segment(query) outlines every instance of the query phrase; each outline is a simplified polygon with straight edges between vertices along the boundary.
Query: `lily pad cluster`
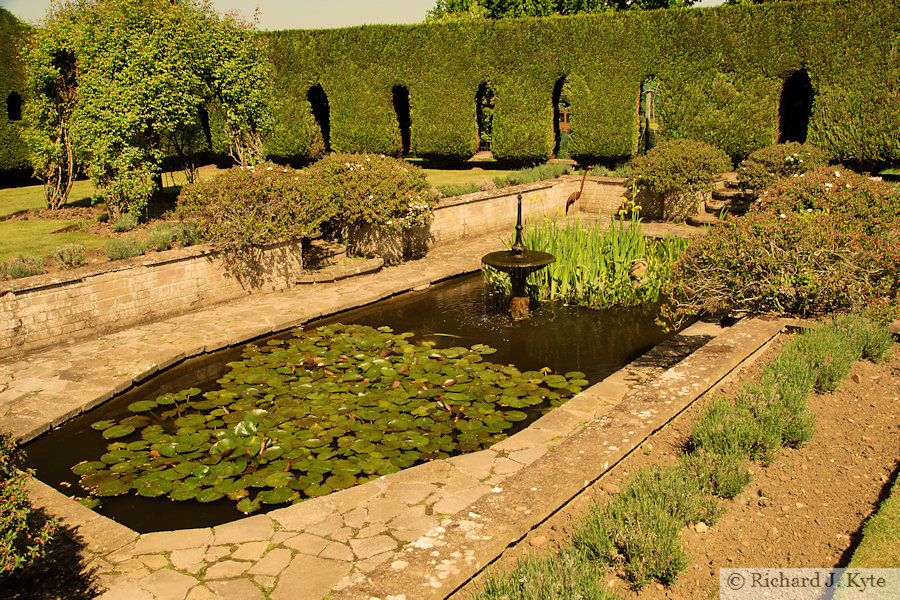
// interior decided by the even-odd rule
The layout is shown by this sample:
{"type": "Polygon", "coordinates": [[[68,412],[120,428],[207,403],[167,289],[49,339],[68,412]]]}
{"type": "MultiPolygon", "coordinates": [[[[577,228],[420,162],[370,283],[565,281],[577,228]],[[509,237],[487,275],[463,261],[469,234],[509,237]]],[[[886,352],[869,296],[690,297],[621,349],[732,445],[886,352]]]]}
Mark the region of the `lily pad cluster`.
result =
{"type": "Polygon", "coordinates": [[[130,404],[131,417],[96,422],[92,426],[112,441],[100,460],[81,462],[72,469],[94,497],[113,496],[133,491],[143,496],[210,502],[227,496],[244,513],[256,512],[262,504],[279,504],[327,494],[429,460],[484,448],[506,437],[506,431],[529,416],[522,409],[537,407],[544,410],[565,401],[587,384],[583,373],[551,374],[549,370],[521,372],[514,367],[495,364],[482,360],[495,349],[482,345],[436,349],[433,343],[410,343],[411,333],[394,334],[390,328],[335,324],[307,332],[296,330],[293,338],[246,346],[242,360],[229,363],[230,371],[218,381],[222,388],[204,393],[193,388],[130,404]]]}

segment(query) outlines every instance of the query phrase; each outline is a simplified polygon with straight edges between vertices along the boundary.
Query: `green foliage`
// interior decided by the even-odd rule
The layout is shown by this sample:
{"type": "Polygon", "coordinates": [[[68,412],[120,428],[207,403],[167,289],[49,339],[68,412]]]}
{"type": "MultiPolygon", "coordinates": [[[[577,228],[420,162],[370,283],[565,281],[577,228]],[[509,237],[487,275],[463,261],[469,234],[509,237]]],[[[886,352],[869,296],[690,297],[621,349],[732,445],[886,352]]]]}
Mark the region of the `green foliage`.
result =
{"type": "Polygon", "coordinates": [[[48,183],[48,189],[63,188],[55,196],[47,195],[51,205],[65,200],[67,183],[76,169],[73,161],[84,164],[88,175],[104,195],[112,213],[141,212],[154,188],[162,159],[170,155],[182,156],[187,163],[203,146],[199,110],[204,105],[212,115],[220,114],[221,131],[215,132],[228,138],[235,157],[244,164],[259,161],[261,150],[259,135],[268,129],[269,71],[248,25],[215,15],[209,5],[190,0],[88,0],[76,3],[64,3],[48,16],[46,24],[35,36],[25,56],[29,92],[28,120],[32,128],[29,136],[36,173],[48,183]]]}
{"type": "Polygon", "coordinates": [[[17,93],[24,101],[25,97],[24,75],[22,65],[18,55],[19,49],[31,34],[31,28],[20,21],[4,8],[0,8],[0,72],[0,102],[3,106],[0,110],[0,176],[13,178],[28,174],[30,167],[28,159],[28,149],[22,134],[23,121],[9,121],[5,103],[11,93],[17,93]]]}
{"type": "Polygon", "coordinates": [[[481,186],[475,183],[470,183],[466,184],[449,184],[436,186],[436,188],[441,197],[452,197],[471,193],[481,191],[481,186]]]}
{"type": "MultiPolygon", "coordinates": [[[[661,287],[669,280],[671,270],[679,254],[687,245],[687,241],[676,238],[645,240],[638,213],[634,212],[629,223],[624,218],[612,221],[606,230],[598,222],[585,224],[580,221],[568,222],[562,228],[548,219],[523,231],[523,241],[528,249],[552,253],[557,261],[528,276],[526,283],[531,296],[539,299],[562,300],[568,303],[588,306],[599,309],[632,306],[659,301],[661,287]]],[[[510,288],[509,276],[485,265],[484,271],[490,284],[496,288],[506,291],[510,288]]]]}
{"type": "Polygon", "coordinates": [[[643,10],[688,7],[693,5],[698,0],[519,0],[515,1],[505,0],[437,0],[436,5],[428,12],[427,21],[454,21],[472,19],[494,19],[532,17],[544,17],[554,15],[568,15],[601,12],[616,10],[643,10]]]}
{"type": "Polygon", "coordinates": [[[828,160],[824,153],[816,147],[792,142],[782,144],[778,144],[757,150],[741,163],[738,169],[739,183],[746,188],[750,188],[761,192],[777,181],[805,173],[828,164],[828,160]]]}
{"type": "Polygon", "coordinates": [[[110,443],[100,461],[85,461],[72,469],[94,496],[112,496],[130,492],[145,496],[208,502],[228,496],[243,513],[255,512],[261,505],[296,502],[369,481],[424,461],[481,449],[506,437],[506,431],[529,416],[520,409],[534,407],[533,415],[558,405],[582,390],[584,373],[546,374],[483,361],[483,356],[495,351],[483,345],[435,349],[433,343],[412,344],[411,333],[395,334],[388,328],[334,324],[306,332],[297,330],[291,340],[271,340],[263,346],[247,345],[241,360],[229,363],[230,371],[217,381],[222,387],[202,394],[196,387],[129,404],[132,415],[117,421],[103,420],[91,425],[110,443]]]}
{"type": "Polygon", "coordinates": [[[136,257],[142,255],[145,251],[145,247],[132,235],[110,239],[106,244],[104,249],[107,257],[111,260],[116,260],[136,257]]]}
{"type": "Polygon", "coordinates": [[[172,247],[176,240],[176,229],[169,223],[162,222],[147,230],[148,237],[146,244],[146,249],[161,252],[167,250],[172,247]]]}
{"type": "Polygon", "coordinates": [[[640,188],[663,194],[678,194],[702,191],[710,191],[718,175],[731,169],[731,161],[724,152],[708,144],[691,140],[682,139],[666,141],[656,146],[645,155],[636,158],[632,164],[632,178],[640,188]]]}
{"type": "Polygon", "coordinates": [[[561,554],[552,554],[542,557],[532,553],[518,560],[510,571],[504,573],[498,570],[489,573],[485,579],[472,594],[472,600],[573,600],[581,599],[602,600],[615,600],[621,597],[608,588],[591,563],[585,560],[577,553],[568,552],[561,554]]]}
{"type": "MultiPolygon", "coordinates": [[[[477,150],[476,93],[485,82],[494,90],[493,151],[498,158],[542,163],[553,152],[553,90],[560,78],[569,77],[572,104],[570,154],[582,164],[608,163],[635,154],[639,132],[636,106],[642,82],[650,78],[660,82],[660,135],[666,139],[694,139],[715,145],[737,160],[778,141],[779,101],[785,77],[805,66],[817,95],[807,141],[822,149],[830,159],[861,161],[900,161],[900,98],[893,93],[900,71],[895,42],[900,3],[863,0],[856,2],[782,2],[755,7],[723,7],[698,10],[609,12],[549,18],[460,19],[409,26],[365,26],[350,30],[284,31],[263,34],[276,67],[277,96],[291,109],[279,113],[279,127],[296,133],[291,142],[302,157],[315,158],[317,131],[306,96],[311,85],[320,84],[329,98],[332,145],[337,151],[398,153],[401,138],[391,98],[391,87],[404,84],[410,92],[412,154],[467,159],[477,150]]],[[[577,3],[587,10],[602,3],[577,3]]]]}
{"type": "Polygon", "coordinates": [[[179,198],[179,209],[186,216],[196,219],[199,235],[214,246],[231,248],[268,243],[317,234],[325,224],[335,227],[367,223],[401,229],[429,224],[435,200],[421,169],[398,159],[376,155],[333,154],[300,171],[268,163],[253,167],[236,167],[214,179],[184,186],[179,198]]]}
{"type": "Polygon", "coordinates": [[[85,247],[81,244],[66,244],[56,248],[54,252],[54,258],[60,266],[70,268],[79,266],[85,263],[85,247]]]}
{"type": "Polygon", "coordinates": [[[874,181],[843,168],[823,167],[814,171],[773,184],[744,217],[730,218],[701,238],[693,240],[676,266],[666,290],[677,305],[674,312],[680,315],[729,307],[758,314],[811,315],[845,311],[866,312],[886,316],[895,311],[900,280],[900,249],[896,242],[896,221],[900,212],[900,193],[889,185],[874,181]]]}
{"type": "Polygon", "coordinates": [[[615,564],[621,559],[625,575],[635,589],[640,589],[652,580],[667,584],[672,583],[690,561],[678,536],[681,529],[690,522],[714,523],[719,511],[716,501],[703,493],[696,479],[688,476],[681,466],[645,468],[628,481],[625,487],[605,504],[597,503],[577,525],[573,537],[574,547],[589,559],[608,564],[615,564]]]}
{"type": "Polygon", "coordinates": [[[201,239],[196,222],[184,221],[179,221],[174,227],[176,241],[180,247],[186,247],[198,244],[201,240],[201,239]]]}
{"type": "Polygon", "coordinates": [[[318,178],[309,177],[309,173],[264,162],[256,167],[233,167],[214,179],[198,182],[184,186],[178,198],[178,207],[183,216],[196,220],[197,231],[200,238],[216,247],[233,249],[250,245],[263,245],[318,233],[320,226],[335,215],[338,208],[322,187],[318,178]]]}
{"type": "Polygon", "coordinates": [[[315,182],[317,192],[337,211],[334,218],[341,224],[357,225],[365,223],[401,229],[424,226],[431,222],[435,199],[431,192],[423,171],[419,168],[404,161],[381,155],[335,153],[329,155],[304,170],[305,176],[310,182],[315,182]]]}
{"type": "Polygon", "coordinates": [[[113,230],[116,232],[127,232],[132,230],[138,225],[138,217],[134,214],[130,212],[121,214],[112,225],[113,230]]]}
{"type": "Polygon", "coordinates": [[[18,253],[4,263],[0,263],[0,276],[10,279],[16,279],[38,275],[44,272],[43,262],[39,259],[29,255],[18,253]]]}
{"type": "Polygon", "coordinates": [[[504,177],[495,178],[494,183],[499,187],[503,187],[511,185],[519,185],[556,178],[571,172],[572,168],[568,165],[556,163],[545,163],[532,167],[522,168],[511,172],[504,177]]]}
{"type": "Polygon", "coordinates": [[[5,432],[0,432],[0,575],[7,574],[23,566],[32,560],[44,556],[59,524],[51,519],[39,522],[27,494],[25,473],[17,470],[17,465],[24,459],[12,436],[5,432]]]}

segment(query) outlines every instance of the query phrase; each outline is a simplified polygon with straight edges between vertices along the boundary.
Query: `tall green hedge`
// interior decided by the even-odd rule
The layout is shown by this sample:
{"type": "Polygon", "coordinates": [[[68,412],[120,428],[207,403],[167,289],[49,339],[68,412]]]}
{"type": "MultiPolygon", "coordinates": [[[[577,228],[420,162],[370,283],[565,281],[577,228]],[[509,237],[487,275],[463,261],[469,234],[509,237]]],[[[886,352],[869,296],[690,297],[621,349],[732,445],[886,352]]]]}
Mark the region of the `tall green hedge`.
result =
{"type": "Polygon", "coordinates": [[[28,158],[28,149],[21,135],[22,121],[9,121],[7,109],[7,99],[12,92],[18,94],[25,100],[23,68],[18,56],[19,50],[29,34],[30,28],[21,22],[7,10],[0,8],[0,178],[12,176],[16,177],[29,174],[30,164],[28,158]]]}
{"type": "MultiPolygon", "coordinates": [[[[320,85],[328,97],[333,151],[400,154],[401,133],[392,101],[392,88],[404,85],[410,94],[411,154],[461,161],[477,151],[476,96],[479,85],[487,82],[495,92],[492,150],[498,158],[524,163],[547,159],[554,149],[552,90],[561,77],[569,78],[572,104],[569,154],[581,163],[605,162],[634,155],[639,133],[637,102],[642,82],[651,77],[660,81],[660,133],[667,138],[692,138],[718,146],[737,159],[777,141],[779,101],[784,79],[801,68],[807,69],[816,95],[807,141],[825,150],[832,159],[868,166],[900,159],[900,0],[830,0],[679,10],[663,10],[557,17],[264,32],[275,67],[275,131],[266,144],[269,154],[311,160],[324,153],[324,143],[306,95],[312,86],[320,85]]],[[[22,26],[7,12],[0,9],[0,92],[22,80],[13,44],[22,26]]],[[[0,170],[25,161],[23,148],[4,116],[0,116],[0,170]]],[[[227,150],[227,140],[213,139],[213,151],[227,150]]],[[[211,106],[210,121],[218,119],[211,106]]]]}
{"type": "Polygon", "coordinates": [[[784,79],[801,68],[808,70],[816,95],[807,141],[825,149],[834,159],[863,163],[900,161],[900,0],[842,0],[572,16],[475,22],[433,23],[405,26],[368,26],[331,30],[266,32],[278,74],[277,86],[287,109],[281,112],[279,131],[291,133],[275,137],[279,153],[310,154],[319,134],[305,95],[311,85],[320,84],[329,98],[332,147],[339,151],[400,153],[400,134],[391,100],[392,86],[405,85],[410,93],[412,154],[459,158],[470,156],[477,147],[475,95],[480,84],[487,81],[495,91],[493,152],[500,158],[523,161],[548,159],[553,150],[552,91],[560,77],[569,77],[572,100],[570,155],[584,163],[633,155],[639,134],[637,104],[641,82],[652,76],[661,82],[661,134],[671,138],[691,138],[715,144],[737,159],[777,141],[779,101],[784,79]]]}

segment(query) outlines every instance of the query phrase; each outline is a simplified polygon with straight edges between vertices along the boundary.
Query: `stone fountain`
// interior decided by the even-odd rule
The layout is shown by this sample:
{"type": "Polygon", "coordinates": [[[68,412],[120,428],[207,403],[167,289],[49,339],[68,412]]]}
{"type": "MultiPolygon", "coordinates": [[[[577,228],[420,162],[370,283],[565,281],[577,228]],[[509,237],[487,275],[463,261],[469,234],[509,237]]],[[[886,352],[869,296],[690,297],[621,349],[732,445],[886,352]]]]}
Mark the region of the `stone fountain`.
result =
{"type": "Polygon", "coordinates": [[[522,241],[522,195],[518,194],[518,199],[516,233],[515,242],[509,250],[492,252],[482,257],[482,263],[510,275],[511,283],[511,297],[509,313],[514,320],[526,319],[530,314],[529,296],[526,290],[526,279],[529,274],[547,266],[556,260],[554,255],[544,252],[527,250],[522,241]]]}

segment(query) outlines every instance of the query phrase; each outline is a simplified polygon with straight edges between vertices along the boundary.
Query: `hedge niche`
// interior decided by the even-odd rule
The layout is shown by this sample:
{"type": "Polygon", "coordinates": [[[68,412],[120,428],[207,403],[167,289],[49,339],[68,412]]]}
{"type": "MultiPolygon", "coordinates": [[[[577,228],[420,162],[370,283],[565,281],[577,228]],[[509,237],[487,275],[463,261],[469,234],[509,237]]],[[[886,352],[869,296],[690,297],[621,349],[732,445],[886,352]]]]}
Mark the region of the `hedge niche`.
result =
{"type": "Polygon", "coordinates": [[[330,141],[334,151],[366,151],[397,155],[405,151],[404,134],[395,110],[394,89],[406,89],[409,103],[409,153],[455,160],[471,157],[480,145],[476,97],[481,86],[489,85],[493,95],[491,148],[497,158],[519,162],[539,162],[551,157],[558,139],[554,123],[554,88],[562,78],[568,78],[571,104],[569,154],[581,163],[610,162],[636,154],[640,132],[638,107],[642,84],[649,79],[659,82],[658,116],[661,139],[689,138],[717,145],[737,160],[778,141],[800,139],[805,125],[806,141],[823,149],[831,158],[865,166],[900,161],[900,97],[894,91],[900,80],[900,0],[837,0],[653,11],[394,26],[366,26],[335,30],[265,32],[277,70],[277,92],[285,103],[279,128],[294,134],[276,138],[278,151],[314,156],[323,143],[307,93],[316,84],[327,94],[330,117],[330,141]]]}
{"type": "Polygon", "coordinates": [[[0,66],[0,98],[3,102],[0,112],[0,179],[4,180],[23,179],[30,175],[30,164],[28,158],[28,149],[21,134],[22,120],[22,106],[24,90],[24,74],[22,64],[18,56],[19,50],[29,35],[30,28],[5,9],[0,8],[0,66]]]}

